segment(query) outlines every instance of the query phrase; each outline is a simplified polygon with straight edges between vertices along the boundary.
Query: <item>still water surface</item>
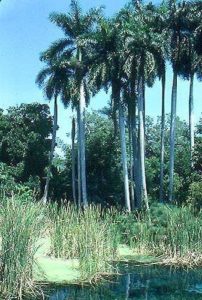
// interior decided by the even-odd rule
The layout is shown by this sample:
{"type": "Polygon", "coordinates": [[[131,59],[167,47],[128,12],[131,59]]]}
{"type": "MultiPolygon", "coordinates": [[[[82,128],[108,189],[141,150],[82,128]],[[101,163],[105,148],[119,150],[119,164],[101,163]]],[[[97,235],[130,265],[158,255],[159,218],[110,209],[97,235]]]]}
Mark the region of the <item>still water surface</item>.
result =
{"type": "Polygon", "coordinates": [[[138,267],[130,265],[122,265],[120,269],[123,275],[114,277],[95,287],[89,286],[82,287],[80,286],[69,286],[55,290],[48,298],[50,300],[128,300],[130,299],[139,300],[202,300],[202,269],[192,270],[187,271],[180,269],[176,269],[168,267],[150,266],[138,267]]]}

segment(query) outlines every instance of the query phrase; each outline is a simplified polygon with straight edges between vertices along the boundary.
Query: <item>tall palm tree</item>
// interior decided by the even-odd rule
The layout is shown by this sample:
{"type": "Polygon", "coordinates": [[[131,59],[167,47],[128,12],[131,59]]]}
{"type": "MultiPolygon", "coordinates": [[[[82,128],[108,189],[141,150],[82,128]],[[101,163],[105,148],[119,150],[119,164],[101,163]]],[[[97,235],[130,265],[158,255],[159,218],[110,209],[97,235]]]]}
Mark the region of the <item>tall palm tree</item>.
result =
{"type": "MultiPolygon", "coordinates": [[[[162,40],[161,33],[156,30],[154,25],[153,6],[149,7],[149,6],[144,7],[139,1],[133,6],[123,12],[122,18],[123,22],[123,38],[126,51],[128,50],[128,54],[126,59],[124,68],[128,78],[134,90],[130,93],[134,95],[133,114],[132,120],[136,120],[136,102],[137,100],[138,116],[138,135],[135,127],[133,131],[135,134],[134,142],[135,146],[133,146],[134,150],[134,164],[136,176],[136,187],[137,203],[139,208],[141,207],[144,199],[146,208],[148,209],[148,203],[146,183],[145,160],[145,120],[144,113],[145,115],[144,93],[146,83],[151,87],[157,74],[156,59],[157,55],[160,51],[159,46],[162,40]],[[138,186],[141,189],[138,191],[138,186]]],[[[136,121],[133,122],[136,128],[136,121]]]]}
{"type": "Polygon", "coordinates": [[[177,91],[177,76],[181,75],[186,78],[190,78],[189,110],[190,141],[190,149],[192,155],[194,144],[194,136],[193,113],[193,88],[194,74],[196,71],[198,65],[196,55],[194,48],[194,36],[192,33],[194,27],[201,22],[201,13],[199,7],[201,8],[201,3],[197,2],[196,9],[194,13],[192,9],[196,4],[187,2],[178,3],[174,0],[169,0],[169,12],[170,13],[168,21],[169,23],[170,39],[171,43],[170,47],[171,53],[171,61],[173,69],[173,84],[171,102],[171,118],[170,141],[170,155],[169,178],[169,201],[173,201],[174,171],[174,160],[175,138],[175,125],[176,113],[177,91]],[[196,17],[195,21],[193,16],[197,16],[196,17]]]}
{"type": "Polygon", "coordinates": [[[123,175],[125,198],[125,205],[127,210],[130,211],[131,209],[130,197],[129,188],[128,165],[128,161],[126,147],[125,119],[124,114],[124,105],[122,97],[123,89],[123,71],[122,73],[123,59],[121,52],[122,50],[120,41],[117,37],[119,32],[118,28],[117,19],[107,20],[102,18],[99,23],[99,27],[96,33],[91,37],[92,49],[93,54],[92,59],[93,64],[90,67],[90,72],[89,81],[93,91],[93,94],[97,93],[101,88],[105,88],[107,90],[111,85],[112,114],[114,123],[116,128],[116,111],[120,112],[119,113],[119,128],[121,144],[121,154],[123,170],[123,175]]]}
{"type": "Polygon", "coordinates": [[[200,24],[202,16],[202,11],[198,8],[202,8],[201,4],[200,4],[196,1],[192,2],[185,3],[185,7],[184,20],[183,24],[184,26],[182,34],[182,47],[180,59],[179,75],[185,79],[190,80],[189,95],[189,124],[190,146],[190,164],[193,169],[193,158],[192,160],[194,149],[194,92],[193,94],[194,86],[194,77],[196,73],[199,79],[201,79],[202,71],[201,67],[202,63],[202,59],[200,55],[196,52],[195,47],[195,42],[196,38],[195,33],[196,30],[200,24]]]}
{"type": "Polygon", "coordinates": [[[86,70],[85,66],[85,62],[86,54],[84,47],[79,43],[79,39],[83,36],[92,32],[97,17],[99,16],[100,10],[91,10],[84,15],[76,0],[72,0],[70,6],[70,11],[68,14],[56,13],[52,13],[49,19],[63,30],[65,36],[66,37],[54,43],[49,49],[52,57],[56,56],[64,55],[66,51],[71,52],[74,56],[77,66],[75,70],[75,84],[73,85],[75,90],[73,92],[75,96],[76,100],[76,105],[78,112],[78,119],[79,137],[78,135],[80,149],[79,150],[80,155],[79,160],[81,179],[81,186],[82,202],[85,207],[88,203],[87,199],[86,184],[86,177],[85,154],[85,105],[87,96],[84,79],[86,70]]]}
{"type": "Polygon", "coordinates": [[[68,78],[71,74],[71,72],[67,72],[66,68],[64,68],[61,60],[60,62],[55,60],[53,61],[48,60],[50,61],[46,61],[46,67],[41,70],[36,78],[36,82],[40,88],[43,88],[45,96],[48,100],[52,100],[54,97],[54,109],[53,128],[51,148],[49,159],[49,163],[47,173],[45,186],[43,195],[42,200],[44,204],[47,203],[48,198],[49,186],[51,175],[51,171],[52,163],[54,155],[54,151],[56,142],[56,135],[58,124],[57,125],[58,117],[58,109],[57,102],[58,96],[62,93],[64,86],[66,86],[68,78]]]}
{"type": "Polygon", "coordinates": [[[177,81],[180,63],[181,47],[181,41],[182,35],[181,37],[183,22],[184,4],[177,4],[175,0],[169,0],[169,11],[168,26],[170,33],[170,40],[171,60],[173,71],[173,79],[171,99],[171,109],[170,132],[170,151],[169,156],[170,154],[169,161],[169,202],[173,202],[174,174],[174,165],[175,143],[176,121],[176,116],[177,94],[177,81]]]}

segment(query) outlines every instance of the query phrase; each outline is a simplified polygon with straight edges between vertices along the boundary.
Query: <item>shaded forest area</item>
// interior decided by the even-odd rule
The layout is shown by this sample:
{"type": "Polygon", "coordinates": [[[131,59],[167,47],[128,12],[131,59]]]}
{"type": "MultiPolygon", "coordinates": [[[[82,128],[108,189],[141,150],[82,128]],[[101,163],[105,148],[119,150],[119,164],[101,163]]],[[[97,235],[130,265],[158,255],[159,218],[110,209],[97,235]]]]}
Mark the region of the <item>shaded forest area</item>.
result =
{"type": "MultiPolygon", "coordinates": [[[[10,195],[17,193],[25,199],[28,197],[32,199],[33,195],[40,200],[43,194],[49,159],[49,153],[51,149],[51,137],[53,122],[48,106],[36,103],[32,103],[9,108],[6,114],[1,111],[0,123],[1,147],[0,159],[1,163],[1,192],[10,195]]],[[[120,137],[114,135],[114,126],[113,121],[110,117],[111,112],[109,107],[97,112],[87,113],[86,118],[86,165],[89,202],[100,203],[106,206],[115,205],[124,206],[124,195],[121,156],[120,137]]],[[[196,128],[195,141],[195,148],[193,158],[193,168],[190,167],[189,134],[189,128],[187,123],[177,118],[176,123],[175,181],[175,199],[180,204],[190,202],[198,207],[201,207],[201,177],[202,163],[201,159],[202,143],[202,126],[201,119],[196,128]]],[[[49,193],[51,201],[56,201],[60,203],[63,198],[71,202],[73,198],[72,189],[72,145],[66,145],[58,139],[57,144],[58,149],[55,154],[51,171],[50,189],[49,193]]],[[[157,201],[160,190],[159,180],[160,168],[160,153],[161,117],[155,122],[151,117],[146,117],[145,128],[146,149],[145,153],[146,161],[146,175],[147,185],[150,202],[157,201]]],[[[165,119],[165,172],[164,183],[165,197],[168,197],[169,167],[169,131],[170,117],[168,114],[165,119]]],[[[127,130],[127,153],[131,152],[127,130]]],[[[132,163],[130,159],[129,171],[131,175],[132,163]]],[[[134,184],[129,176],[130,185],[134,184]]],[[[77,142],[74,149],[78,150],[77,142]]],[[[76,170],[78,165],[76,160],[76,170]]]]}

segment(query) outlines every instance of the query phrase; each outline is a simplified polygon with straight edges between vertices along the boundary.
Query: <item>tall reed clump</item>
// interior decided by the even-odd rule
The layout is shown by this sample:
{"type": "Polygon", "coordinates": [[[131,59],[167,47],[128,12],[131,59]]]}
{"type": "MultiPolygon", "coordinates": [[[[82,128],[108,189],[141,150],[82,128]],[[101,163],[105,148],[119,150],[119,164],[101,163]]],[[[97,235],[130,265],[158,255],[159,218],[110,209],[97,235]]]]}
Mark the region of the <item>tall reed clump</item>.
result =
{"type": "Polygon", "coordinates": [[[50,213],[51,222],[50,231],[52,254],[56,257],[69,259],[78,258],[81,274],[83,279],[90,280],[100,275],[100,274],[112,272],[112,268],[110,261],[115,257],[117,245],[116,228],[110,211],[103,213],[100,207],[92,206],[89,207],[84,210],[78,210],[75,206],[69,205],[59,208],[56,206],[50,206],[50,213]]]}
{"type": "Polygon", "coordinates": [[[84,210],[80,217],[79,232],[78,238],[79,260],[80,267],[83,279],[96,280],[101,274],[108,274],[114,271],[111,262],[115,258],[117,245],[116,240],[117,239],[114,225],[113,220],[110,216],[110,212],[102,213],[101,208],[94,206],[90,206],[84,210]]]}
{"type": "Polygon", "coordinates": [[[78,257],[78,241],[79,219],[79,214],[76,207],[70,204],[66,206],[58,207],[57,205],[51,204],[49,207],[49,213],[51,225],[50,228],[51,250],[51,254],[58,258],[66,258],[66,259],[78,257]]]}
{"type": "Polygon", "coordinates": [[[200,259],[200,263],[202,263],[202,217],[201,213],[194,215],[192,211],[189,207],[183,207],[179,209],[168,210],[167,238],[165,241],[165,248],[167,248],[167,252],[169,257],[175,258],[181,260],[182,263],[197,263],[200,259]]]}
{"type": "Polygon", "coordinates": [[[190,206],[180,207],[159,204],[155,204],[151,206],[149,219],[147,214],[142,213],[138,214],[127,214],[122,213],[117,216],[117,224],[119,227],[122,234],[122,242],[128,244],[140,254],[152,254],[156,256],[164,256],[166,263],[172,263],[180,265],[202,265],[202,211],[198,213],[194,212],[190,206]]]}
{"type": "Polygon", "coordinates": [[[137,252],[141,254],[141,253],[145,253],[148,249],[150,242],[151,239],[150,234],[151,236],[150,227],[150,221],[148,217],[144,214],[140,212],[136,213],[120,212],[122,213],[116,213],[115,220],[116,218],[117,227],[117,231],[119,231],[120,237],[120,243],[129,245],[132,248],[137,252]]]}
{"type": "Polygon", "coordinates": [[[36,244],[43,226],[43,210],[40,204],[32,203],[22,203],[19,198],[12,197],[14,198],[7,198],[2,200],[0,209],[1,219],[1,226],[0,230],[2,242],[1,243],[1,293],[8,299],[17,298],[22,299],[23,295],[30,292],[34,292],[33,274],[32,273],[34,261],[34,256],[37,250],[36,244]]]}

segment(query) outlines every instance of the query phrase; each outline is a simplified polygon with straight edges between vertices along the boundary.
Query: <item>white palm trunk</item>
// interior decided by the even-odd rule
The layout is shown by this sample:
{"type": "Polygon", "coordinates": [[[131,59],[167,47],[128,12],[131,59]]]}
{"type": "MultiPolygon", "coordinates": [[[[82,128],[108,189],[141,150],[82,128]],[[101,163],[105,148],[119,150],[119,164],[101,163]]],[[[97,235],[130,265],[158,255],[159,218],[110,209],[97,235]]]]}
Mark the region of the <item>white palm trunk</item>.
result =
{"type": "Polygon", "coordinates": [[[80,161],[81,163],[80,154],[80,118],[79,105],[77,108],[77,165],[78,181],[78,185],[77,183],[78,191],[78,206],[80,209],[81,205],[81,165],[80,161]]]}
{"type": "Polygon", "coordinates": [[[172,95],[171,100],[171,116],[170,135],[170,156],[169,175],[169,201],[172,202],[173,200],[173,196],[174,178],[174,159],[175,141],[176,122],[176,113],[177,95],[177,72],[175,71],[174,70],[173,79],[172,95]]]}
{"type": "Polygon", "coordinates": [[[161,146],[160,163],[160,200],[161,204],[164,200],[163,201],[164,195],[163,185],[164,175],[164,155],[165,149],[164,151],[165,131],[165,72],[162,77],[162,105],[161,122],[161,146]]]}
{"type": "Polygon", "coordinates": [[[57,98],[55,95],[54,104],[54,114],[53,127],[52,140],[51,145],[51,149],[49,159],[49,164],[47,172],[46,182],[44,190],[44,193],[42,198],[42,202],[45,204],[47,203],[48,199],[49,186],[51,174],[51,170],[54,153],[54,152],[56,141],[57,124],[58,114],[57,102],[57,98]]]}
{"type": "Polygon", "coordinates": [[[189,126],[190,142],[190,146],[191,162],[191,166],[193,169],[193,161],[194,143],[194,105],[193,92],[194,74],[191,74],[190,81],[189,101],[189,126]]]}
{"type": "Polygon", "coordinates": [[[120,102],[119,104],[119,123],[120,129],[121,147],[121,151],[123,170],[124,182],[125,200],[126,209],[129,211],[131,211],[130,199],[129,186],[128,172],[127,157],[126,144],[125,125],[123,108],[120,102]]]}
{"type": "Polygon", "coordinates": [[[72,140],[72,147],[71,151],[72,157],[72,191],[74,204],[76,205],[76,184],[75,180],[76,182],[75,173],[75,129],[76,131],[75,126],[75,120],[73,117],[72,122],[72,132],[71,136],[72,140]]]}
{"type": "Polygon", "coordinates": [[[145,141],[144,122],[144,110],[143,103],[142,84],[142,79],[140,79],[139,87],[138,104],[139,125],[139,152],[140,168],[141,188],[141,197],[143,201],[144,199],[145,205],[147,210],[149,210],[148,199],[146,183],[145,163],[145,141]]]}
{"type": "Polygon", "coordinates": [[[82,199],[83,205],[85,208],[88,204],[87,198],[86,179],[86,167],[85,148],[85,99],[84,86],[82,81],[80,88],[80,100],[79,104],[80,108],[79,113],[80,111],[80,137],[79,141],[80,147],[80,156],[81,176],[81,185],[82,199]]]}
{"type": "Polygon", "coordinates": [[[135,206],[135,202],[134,185],[134,173],[133,158],[132,141],[132,117],[130,109],[130,105],[128,108],[128,115],[129,113],[128,121],[129,141],[129,149],[130,167],[130,193],[131,205],[131,209],[134,210],[135,206]]]}
{"type": "Polygon", "coordinates": [[[132,139],[133,157],[133,163],[134,167],[133,169],[135,185],[135,193],[136,199],[135,203],[134,208],[139,209],[141,209],[142,204],[141,201],[141,192],[140,183],[139,164],[138,158],[139,154],[138,147],[139,146],[137,140],[138,140],[137,135],[137,128],[136,105],[136,99],[134,99],[134,104],[133,102],[134,107],[133,107],[131,120],[132,134],[132,139]]]}

